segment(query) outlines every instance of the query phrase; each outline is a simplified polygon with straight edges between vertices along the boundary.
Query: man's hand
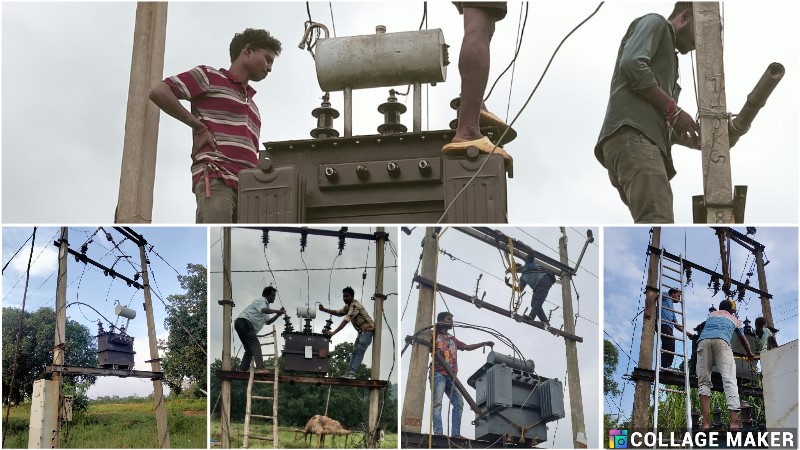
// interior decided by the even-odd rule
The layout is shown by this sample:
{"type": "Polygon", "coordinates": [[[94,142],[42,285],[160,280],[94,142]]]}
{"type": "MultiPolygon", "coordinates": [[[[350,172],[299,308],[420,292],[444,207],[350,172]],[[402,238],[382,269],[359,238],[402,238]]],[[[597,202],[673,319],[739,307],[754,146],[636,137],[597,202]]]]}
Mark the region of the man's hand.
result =
{"type": "Polygon", "coordinates": [[[322,333],[323,334],[327,336],[332,336],[336,333],[334,333],[328,330],[323,330],[322,333]]]}
{"type": "Polygon", "coordinates": [[[318,309],[323,312],[327,312],[325,307],[320,303],[319,305],[318,303],[318,309]]]}
{"type": "Polygon", "coordinates": [[[285,315],[286,313],[285,307],[281,307],[281,309],[280,309],[278,314],[281,315],[285,315]]]}
{"type": "Polygon", "coordinates": [[[484,346],[488,346],[492,347],[493,350],[494,342],[492,341],[487,341],[483,343],[484,346]]]}
{"type": "Polygon", "coordinates": [[[194,159],[198,153],[202,152],[217,151],[216,143],[212,134],[207,127],[204,127],[199,130],[193,130],[192,158],[194,159]]]}
{"type": "Polygon", "coordinates": [[[700,149],[700,127],[689,114],[682,110],[677,115],[672,123],[672,125],[674,132],[674,142],[693,149],[700,149]]]}

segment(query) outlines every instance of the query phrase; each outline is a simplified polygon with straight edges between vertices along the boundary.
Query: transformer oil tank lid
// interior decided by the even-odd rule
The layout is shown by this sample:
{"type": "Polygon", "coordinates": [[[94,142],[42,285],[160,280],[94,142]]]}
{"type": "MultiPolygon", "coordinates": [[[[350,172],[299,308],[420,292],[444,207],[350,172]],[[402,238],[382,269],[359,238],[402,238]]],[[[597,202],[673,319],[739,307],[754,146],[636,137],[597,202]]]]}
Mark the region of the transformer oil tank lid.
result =
{"type": "Polygon", "coordinates": [[[535,366],[533,360],[524,360],[492,351],[487,357],[487,363],[498,365],[505,365],[511,368],[531,373],[535,370],[535,366]]]}

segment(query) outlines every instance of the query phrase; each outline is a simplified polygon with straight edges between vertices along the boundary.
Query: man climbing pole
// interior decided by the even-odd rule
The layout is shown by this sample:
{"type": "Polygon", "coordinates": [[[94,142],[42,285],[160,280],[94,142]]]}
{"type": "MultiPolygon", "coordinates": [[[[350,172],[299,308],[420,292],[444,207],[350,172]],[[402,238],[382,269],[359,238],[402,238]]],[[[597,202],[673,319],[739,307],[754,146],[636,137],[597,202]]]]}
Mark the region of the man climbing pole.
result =
{"type": "Polygon", "coordinates": [[[506,2],[453,2],[464,19],[464,34],[458,63],[461,80],[461,97],[458,112],[458,125],[453,140],[442,148],[443,154],[462,154],[470,147],[475,147],[484,153],[494,152],[503,156],[507,166],[511,164],[512,158],[500,145],[496,147],[489,139],[481,134],[480,126],[497,126],[502,133],[508,126],[503,120],[488,111],[482,100],[488,81],[490,66],[490,45],[495,29],[495,23],[503,19],[507,12],[506,2]]]}
{"type": "Polygon", "coordinates": [[[617,190],[623,202],[629,209],[635,223],[674,223],[673,198],[670,181],[675,175],[671,147],[673,143],[699,150],[699,124],[676,104],[682,87],[678,85],[678,59],[676,53],[686,54],[695,49],[692,2],[677,2],[671,15],[666,19],[657,14],[648,14],[633,21],[621,42],[611,82],[610,96],[604,121],[594,152],[597,159],[607,170],[611,183],[617,190]]]}
{"type": "Polygon", "coordinates": [[[192,166],[192,186],[197,202],[196,223],[235,223],[237,219],[238,187],[238,173],[243,169],[256,167],[258,160],[258,151],[261,123],[260,113],[253,99],[256,92],[248,83],[264,80],[271,71],[274,61],[281,51],[281,43],[264,30],[249,28],[235,35],[229,46],[231,65],[229,69],[217,69],[202,65],[159,82],[152,88],[149,98],[163,111],[191,127],[193,132],[193,144],[191,148],[192,166]],[[191,104],[191,112],[181,105],[180,100],[188,100],[191,104]]]}
{"type": "MultiPolygon", "coordinates": [[[[676,316],[674,312],[674,302],[681,302],[681,291],[672,287],[665,293],[661,293],[661,308],[662,306],[661,317],[662,321],[659,328],[662,335],[661,344],[661,348],[670,352],[661,354],[661,367],[668,368],[672,365],[674,359],[675,347],[675,340],[673,337],[673,326],[682,332],[683,330],[682,326],[676,323],[676,316]]],[[[648,300],[646,303],[647,308],[644,314],[647,319],[654,314],[655,301],[648,300]]]]}
{"type": "MultiPolygon", "coordinates": [[[[520,295],[526,287],[531,287],[531,310],[529,314],[530,318],[535,320],[537,317],[544,325],[544,329],[549,331],[550,325],[549,320],[543,309],[543,305],[551,288],[556,280],[555,275],[547,271],[535,261],[535,257],[533,253],[529,253],[526,258],[524,266],[517,264],[516,272],[521,274],[519,281],[519,289],[520,295]]],[[[513,289],[507,277],[506,284],[513,289]]],[[[511,272],[510,268],[505,272],[511,272]]]]}

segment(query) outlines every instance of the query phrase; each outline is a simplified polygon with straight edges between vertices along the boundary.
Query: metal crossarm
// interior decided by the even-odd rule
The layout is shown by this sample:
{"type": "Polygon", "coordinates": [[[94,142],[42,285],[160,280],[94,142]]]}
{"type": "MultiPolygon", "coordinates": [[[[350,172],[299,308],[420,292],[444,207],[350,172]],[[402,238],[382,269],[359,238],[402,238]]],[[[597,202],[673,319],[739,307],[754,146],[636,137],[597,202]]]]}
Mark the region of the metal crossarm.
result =
{"type": "MultiPolygon", "coordinates": [[[[272,345],[271,353],[263,353],[264,358],[273,357],[273,366],[269,367],[274,370],[274,381],[270,380],[259,380],[255,379],[255,368],[254,363],[251,363],[247,388],[247,397],[243,441],[243,448],[249,448],[249,439],[273,441],[273,448],[278,448],[278,410],[279,372],[277,340],[261,345],[267,346],[272,345]],[[262,436],[251,433],[250,426],[250,421],[254,418],[271,422],[272,426],[272,436],[262,436]],[[253,400],[258,400],[272,403],[272,415],[252,414],[252,404],[253,400]],[[253,384],[273,384],[272,396],[256,395],[253,394],[253,384]]],[[[275,336],[276,330],[273,324],[271,333],[258,337],[275,336]]]]}
{"type": "Polygon", "coordinates": [[[653,391],[654,412],[653,417],[653,429],[657,433],[659,412],[659,392],[668,392],[682,394],[685,398],[685,410],[687,430],[690,434],[692,429],[691,414],[690,381],[688,367],[688,339],[686,331],[686,300],[684,287],[685,283],[683,267],[684,263],[682,256],[675,257],[662,250],[658,253],[659,257],[656,342],[655,381],[653,391]],[[660,381],[660,373],[680,374],[684,382],[684,390],[679,390],[662,387],[660,381]],[[664,291],[669,289],[677,289],[681,294],[680,309],[670,308],[663,306],[662,299],[664,291]],[[683,370],[661,367],[662,354],[669,354],[683,359],[683,370]],[[664,338],[682,342],[682,352],[672,351],[662,349],[662,342],[664,338]],[[681,326],[680,335],[669,336],[660,332],[661,323],[667,323],[676,328],[681,326]],[[681,318],[679,322],[662,319],[664,310],[670,311],[681,318]],[[677,275],[670,275],[665,272],[670,272],[677,275]],[[673,286],[676,282],[679,286],[673,286]],[[669,280],[669,285],[665,280],[669,280]]]}

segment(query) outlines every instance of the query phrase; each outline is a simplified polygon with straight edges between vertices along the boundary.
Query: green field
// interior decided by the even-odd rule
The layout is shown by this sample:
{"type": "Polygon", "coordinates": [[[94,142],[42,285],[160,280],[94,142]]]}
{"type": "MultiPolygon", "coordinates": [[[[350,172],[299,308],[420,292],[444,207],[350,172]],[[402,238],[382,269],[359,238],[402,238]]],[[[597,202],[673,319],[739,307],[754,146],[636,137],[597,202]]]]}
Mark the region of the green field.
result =
{"type": "MultiPolygon", "coordinates": [[[[155,413],[152,399],[136,403],[116,403],[90,404],[87,413],[75,417],[75,421],[62,428],[62,448],[158,448],[155,413]]],[[[167,404],[167,420],[170,437],[170,448],[207,448],[206,400],[168,399],[167,404]]],[[[30,405],[12,407],[4,448],[27,448],[30,410],[30,405]]],[[[3,419],[7,412],[3,407],[3,419]]]]}
{"type": "MultiPolygon", "coordinates": [[[[308,444],[304,442],[302,433],[294,433],[295,427],[279,427],[279,448],[317,448],[317,438],[309,436],[311,440],[308,444]]],[[[325,448],[363,448],[363,435],[358,435],[354,433],[348,436],[347,447],[345,447],[345,436],[330,436],[326,437],[325,448]]],[[[231,423],[230,438],[230,448],[242,448],[242,443],[243,431],[244,423],[231,423]]],[[[398,438],[397,434],[389,434],[387,433],[383,442],[381,443],[380,448],[398,448],[398,438]]],[[[211,436],[216,442],[218,447],[221,435],[220,424],[218,419],[211,422],[211,436]]],[[[272,441],[251,440],[249,444],[249,448],[272,448],[272,441]]],[[[261,427],[254,433],[265,436],[271,433],[271,428],[267,429],[261,427]]]]}

